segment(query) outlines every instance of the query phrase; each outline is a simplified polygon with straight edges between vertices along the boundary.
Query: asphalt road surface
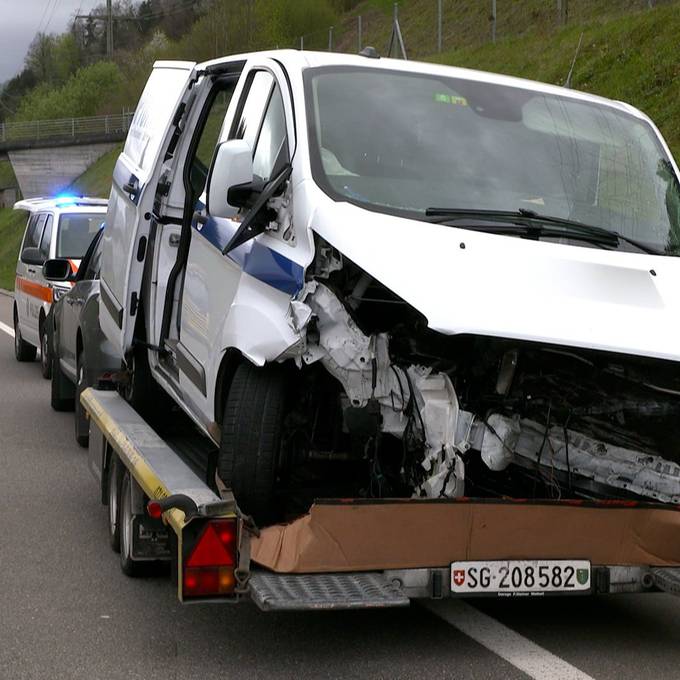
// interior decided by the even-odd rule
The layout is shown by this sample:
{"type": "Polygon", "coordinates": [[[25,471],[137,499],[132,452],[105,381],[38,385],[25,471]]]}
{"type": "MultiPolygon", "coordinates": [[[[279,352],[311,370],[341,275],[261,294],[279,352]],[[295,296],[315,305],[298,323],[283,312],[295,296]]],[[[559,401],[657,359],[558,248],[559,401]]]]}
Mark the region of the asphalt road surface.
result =
{"type": "Polygon", "coordinates": [[[680,678],[680,600],[663,594],[521,600],[448,601],[387,611],[276,614],[259,612],[252,604],[180,606],[167,578],[132,579],[123,575],[107,542],[105,509],[98,501],[95,484],[87,468],[85,452],[74,442],[72,414],[56,413],[49,406],[49,383],[41,378],[38,363],[20,365],[14,359],[11,329],[12,299],[0,295],[0,680],[44,678],[128,679],[241,678],[522,678],[619,680],[649,678],[680,678]]]}

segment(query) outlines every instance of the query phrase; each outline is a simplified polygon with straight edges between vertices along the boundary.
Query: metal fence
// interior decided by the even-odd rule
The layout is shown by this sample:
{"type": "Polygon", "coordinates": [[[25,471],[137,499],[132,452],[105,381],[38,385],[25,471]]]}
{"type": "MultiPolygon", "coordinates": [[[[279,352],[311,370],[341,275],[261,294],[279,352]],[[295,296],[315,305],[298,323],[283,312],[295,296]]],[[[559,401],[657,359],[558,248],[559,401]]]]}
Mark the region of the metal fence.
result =
{"type": "Polygon", "coordinates": [[[676,0],[434,0],[416,4],[404,0],[393,4],[391,18],[377,6],[346,18],[335,26],[301,36],[293,43],[276,47],[355,53],[368,45],[375,46],[384,57],[392,46],[391,56],[418,58],[430,57],[439,52],[466,47],[474,47],[506,38],[520,37],[532,34],[547,34],[568,25],[587,23],[630,13],[646,11],[676,0]]]}
{"type": "Polygon", "coordinates": [[[123,112],[125,113],[88,117],[19,122],[0,123],[0,143],[17,142],[28,142],[75,139],[81,137],[87,137],[125,135],[129,128],[134,112],[123,112]]]}

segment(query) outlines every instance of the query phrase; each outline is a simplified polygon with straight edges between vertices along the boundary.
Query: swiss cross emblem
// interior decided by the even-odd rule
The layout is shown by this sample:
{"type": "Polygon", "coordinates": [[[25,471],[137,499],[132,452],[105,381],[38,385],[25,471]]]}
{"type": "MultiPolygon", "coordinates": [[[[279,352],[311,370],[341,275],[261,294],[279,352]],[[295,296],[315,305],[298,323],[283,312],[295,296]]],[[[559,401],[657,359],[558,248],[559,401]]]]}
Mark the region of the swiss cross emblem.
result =
{"type": "Polygon", "coordinates": [[[454,570],[453,575],[454,584],[461,587],[465,581],[465,569],[459,570],[454,570]]]}

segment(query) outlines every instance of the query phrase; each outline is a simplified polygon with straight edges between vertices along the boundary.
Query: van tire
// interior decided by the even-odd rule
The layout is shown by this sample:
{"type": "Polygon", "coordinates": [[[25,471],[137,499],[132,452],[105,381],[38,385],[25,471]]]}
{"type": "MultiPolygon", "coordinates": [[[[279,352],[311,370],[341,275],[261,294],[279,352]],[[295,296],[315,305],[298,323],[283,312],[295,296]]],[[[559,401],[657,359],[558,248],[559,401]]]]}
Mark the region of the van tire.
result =
{"type": "Polygon", "coordinates": [[[281,452],[286,390],[285,369],[279,365],[256,366],[244,361],[236,369],[225,400],[218,465],[218,472],[225,485],[232,489],[240,509],[247,514],[252,515],[257,524],[264,525],[273,519],[275,510],[274,491],[281,452]]]}
{"type": "Polygon", "coordinates": [[[41,362],[41,374],[44,379],[49,380],[51,376],[51,350],[48,336],[46,319],[42,318],[39,327],[41,362]]]}
{"type": "Polygon", "coordinates": [[[120,554],[120,567],[124,574],[130,577],[135,577],[143,575],[146,571],[144,562],[140,562],[132,559],[132,539],[133,526],[132,503],[132,482],[129,471],[125,469],[121,477],[120,482],[118,498],[118,523],[120,554]]]}
{"type": "Polygon", "coordinates": [[[77,357],[76,366],[76,384],[75,389],[74,420],[75,438],[78,444],[83,448],[87,448],[89,444],[89,421],[85,409],[79,400],[82,393],[88,386],[86,381],[87,371],[85,360],[85,354],[82,349],[77,357]]]}
{"type": "Polygon", "coordinates": [[[107,477],[108,534],[110,546],[114,552],[120,553],[119,498],[124,467],[119,461],[115,453],[112,453],[109,463],[107,477]]]}
{"type": "Polygon", "coordinates": [[[53,351],[51,360],[52,362],[51,399],[51,406],[53,410],[61,412],[73,410],[75,405],[74,392],[75,388],[63,373],[60,367],[57,355],[53,351]]]}
{"type": "Polygon", "coordinates": [[[22,362],[31,362],[35,360],[37,352],[37,348],[23,340],[19,326],[17,310],[15,306],[13,316],[15,348],[15,356],[17,361],[22,362]]]}

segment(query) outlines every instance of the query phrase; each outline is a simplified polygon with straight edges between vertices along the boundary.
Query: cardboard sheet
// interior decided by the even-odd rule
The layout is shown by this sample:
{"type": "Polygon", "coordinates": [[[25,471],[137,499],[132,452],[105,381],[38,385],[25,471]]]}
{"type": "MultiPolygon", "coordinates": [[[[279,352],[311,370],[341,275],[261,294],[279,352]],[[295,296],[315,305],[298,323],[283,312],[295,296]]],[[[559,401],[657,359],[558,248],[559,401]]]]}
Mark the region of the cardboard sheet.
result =
{"type": "Polygon", "coordinates": [[[680,510],[674,506],[620,502],[601,503],[474,500],[409,500],[387,501],[318,501],[307,514],[289,524],[266,527],[252,543],[252,559],[260,565],[281,573],[308,573],[332,571],[363,571],[393,568],[441,567],[458,560],[581,558],[590,560],[594,564],[680,566],[680,510]]]}

